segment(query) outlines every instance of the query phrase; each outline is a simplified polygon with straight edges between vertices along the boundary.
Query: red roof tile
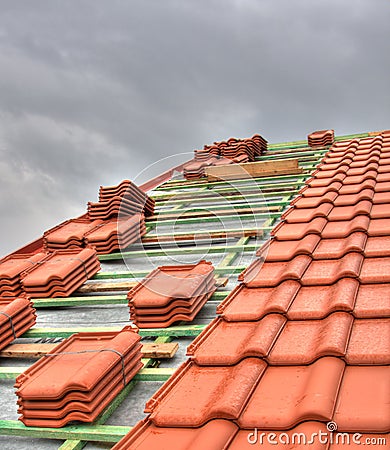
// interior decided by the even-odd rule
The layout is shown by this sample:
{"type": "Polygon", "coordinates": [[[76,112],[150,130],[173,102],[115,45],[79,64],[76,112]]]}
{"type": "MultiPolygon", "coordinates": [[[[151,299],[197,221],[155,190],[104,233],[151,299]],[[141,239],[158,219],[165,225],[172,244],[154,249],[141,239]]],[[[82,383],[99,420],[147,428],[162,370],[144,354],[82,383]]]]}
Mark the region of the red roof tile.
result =
{"type": "Polygon", "coordinates": [[[259,357],[266,357],[271,349],[286,321],[286,318],[277,314],[269,314],[261,320],[256,322],[228,322],[219,318],[213,320],[205,330],[191,343],[187,349],[187,355],[193,356],[193,360],[199,365],[233,365],[246,357],[256,356],[259,357]]]}
{"type": "Polygon", "coordinates": [[[306,255],[299,255],[287,262],[282,261],[278,262],[263,262],[260,258],[253,263],[240,275],[239,279],[244,281],[247,287],[269,287],[276,286],[286,280],[297,280],[301,278],[305,272],[311,261],[310,257],[306,255]]]}
{"type": "Polygon", "coordinates": [[[342,380],[333,418],[337,425],[339,431],[363,433],[372,433],[389,432],[390,405],[389,401],[390,395],[390,366],[378,366],[370,367],[348,366],[345,370],[344,376],[342,380]]]}
{"type": "Polygon", "coordinates": [[[268,367],[255,389],[238,420],[240,427],[246,429],[254,428],[276,430],[289,429],[304,421],[315,420],[329,422],[332,418],[340,383],[344,374],[345,363],[337,358],[325,357],[308,366],[298,366],[268,367]]]}
{"type": "Polygon", "coordinates": [[[198,428],[188,428],[178,427],[164,428],[158,427],[146,419],[137,424],[133,429],[131,434],[126,435],[123,439],[112,448],[112,450],[126,450],[130,449],[137,450],[150,450],[154,449],[169,450],[188,450],[211,449],[225,449],[239,428],[230,421],[224,420],[213,420],[198,428]]]}
{"type": "Polygon", "coordinates": [[[267,360],[271,365],[291,365],[308,364],[316,360],[322,356],[345,356],[347,345],[353,321],[353,316],[345,312],[336,312],[321,320],[311,320],[293,321],[289,320],[275,343],[267,360]]]}
{"type": "Polygon", "coordinates": [[[284,314],[288,311],[289,307],[301,285],[296,281],[289,280],[283,282],[275,288],[248,288],[243,284],[236,287],[222,303],[218,306],[217,311],[226,321],[249,321],[258,320],[270,313],[277,313],[284,314]]]}
{"type": "Polygon", "coordinates": [[[150,419],[155,426],[181,427],[185,426],[196,427],[203,425],[209,420],[218,418],[237,419],[261,376],[266,368],[266,362],[255,358],[248,358],[234,366],[228,367],[200,367],[191,362],[184,363],[170,380],[147,402],[145,412],[151,412],[150,419]]]}
{"type": "Polygon", "coordinates": [[[343,239],[321,239],[312,254],[314,259],[337,259],[341,258],[348,253],[353,252],[363,253],[365,251],[365,247],[367,239],[367,235],[362,232],[355,232],[343,239]]]}

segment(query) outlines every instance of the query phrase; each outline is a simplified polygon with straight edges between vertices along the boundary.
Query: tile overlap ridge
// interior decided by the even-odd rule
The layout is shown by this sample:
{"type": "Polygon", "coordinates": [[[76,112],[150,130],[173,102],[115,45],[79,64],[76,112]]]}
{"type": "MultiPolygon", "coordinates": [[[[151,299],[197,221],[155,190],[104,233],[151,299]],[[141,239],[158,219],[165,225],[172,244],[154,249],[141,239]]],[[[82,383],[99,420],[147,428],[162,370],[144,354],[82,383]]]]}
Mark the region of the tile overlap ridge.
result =
{"type": "MultiPolygon", "coordinates": [[[[255,431],[291,434],[327,431],[327,424],[333,421],[339,433],[359,433],[363,438],[386,438],[390,443],[390,301],[390,131],[384,131],[379,136],[335,142],[272,233],[271,240],[258,251],[258,259],[240,275],[240,283],[217,309],[218,316],[188,348],[189,359],[146,405],[146,412],[151,414],[116,446],[116,450],[127,448],[142,450],[175,443],[176,450],[203,448],[213,450],[254,448],[248,442],[248,434],[255,431]]],[[[313,448],[324,449],[345,448],[328,442],[324,444],[317,442],[313,448]]]]}

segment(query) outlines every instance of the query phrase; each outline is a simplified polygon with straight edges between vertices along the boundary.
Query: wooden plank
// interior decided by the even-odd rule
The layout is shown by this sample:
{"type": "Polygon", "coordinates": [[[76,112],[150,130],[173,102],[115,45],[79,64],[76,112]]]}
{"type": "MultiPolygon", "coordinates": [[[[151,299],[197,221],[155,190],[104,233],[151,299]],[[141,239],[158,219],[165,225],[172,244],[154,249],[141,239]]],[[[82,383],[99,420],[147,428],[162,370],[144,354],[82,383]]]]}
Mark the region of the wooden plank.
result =
{"type": "Polygon", "coordinates": [[[101,425],[83,425],[85,424],[70,425],[60,428],[28,427],[21,422],[16,420],[0,420],[0,435],[15,436],[34,438],[59,439],[82,439],[87,441],[100,442],[108,442],[112,443],[117,442],[126,434],[131,430],[131,427],[125,426],[101,425]]]}
{"type": "Polygon", "coordinates": [[[136,282],[127,280],[123,280],[119,282],[112,281],[114,282],[101,282],[87,283],[80,287],[77,292],[81,294],[90,293],[107,292],[128,291],[137,284],[136,282]]]}
{"type": "Polygon", "coordinates": [[[223,238],[242,237],[253,236],[262,237],[264,234],[261,228],[256,228],[254,229],[244,229],[212,231],[205,230],[191,233],[185,232],[179,232],[172,234],[173,233],[147,236],[142,238],[142,243],[151,243],[177,241],[192,241],[206,239],[216,239],[223,238]]]}
{"type": "MultiPolygon", "coordinates": [[[[143,368],[134,376],[132,380],[139,381],[165,381],[169,379],[171,375],[175,372],[176,368],[143,368]]],[[[29,368],[27,367],[18,366],[16,367],[0,367],[0,379],[14,379],[24,372],[29,368]]]]}
{"type": "MultiPolygon", "coordinates": [[[[0,357],[19,358],[39,358],[51,351],[58,345],[56,344],[40,344],[30,343],[28,344],[11,344],[1,351],[0,352],[0,357]]],[[[142,356],[143,358],[166,359],[172,358],[176,353],[179,347],[178,343],[144,343],[141,348],[142,356]]]]}
{"type": "MultiPolygon", "coordinates": [[[[120,331],[123,327],[118,326],[114,327],[91,327],[69,328],[44,328],[34,327],[23,334],[22,338],[42,338],[59,337],[66,338],[77,332],[89,332],[120,331]]],[[[171,326],[167,328],[145,329],[140,329],[139,334],[144,337],[159,336],[168,336],[172,337],[185,336],[189,337],[199,335],[207,325],[198,324],[200,325],[185,325],[171,326]]]]}
{"type": "MultiPolygon", "coordinates": [[[[142,270],[129,272],[124,270],[125,271],[109,272],[98,272],[94,277],[94,279],[105,280],[110,280],[116,278],[142,278],[149,274],[151,270],[142,270]]],[[[225,267],[216,267],[214,272],[220,275],[230,275],[236,273],[240,273],[247,268],[244,266],[227,266],[225,267]]],[[[219,253],[230,253],[225,247],[218,247],[210,248],[206,254],[219,253]],[[214,251],[220,248],[221,250],[220,252],[214,251]]],[[[260,247],[257,245],[252,246],[255,247],[253,251],[258,249],[260,247]]],[[[245,248],[241,251],[247,251],[245,248]]],[[[237,251],[240,251],[238,248],[237,251]]],[[[126,258],[126,256],[123,257],[126,258]]]]}
{"type": "Polygon", "coordinates": [[[281,160],[267,161],[262,161],[239,164],[232,164],[221,166],[211,166],[206,168],[205,171],[208,182],[214,181],[227,180],[241,179],[259,177],[302,173],[302,169],[298,165],[298,159],[279,159],[281,160]]]}
{"type": "Polygon", "coordinates": [[[34,299],[33,302],[36,309],[40,308],[65,307],[74,306],[105,305],[124,304],[128,303],[126,295],[101,295],[97,296],[80,296],[61,298],[60,297],[54,298],[50,298],[34,299]]]}
{"type": "Polygon", "coordinates": [[[234,207],[234,205],[230,205],[230,207],[221,207],[211,206],[206,208],[204,207],[198,207],[204,209],[196,210],[182,209],[171,212],[171,210],[161,211],[147,219],[153,221],[162,221],[166,219],[172,219],[199,218],[232,215],[241,215],[248,214],[253,215],[259,213],[277,212],[286,205],[280,201],[276,201],[271,204],[265,202],[261,205],[241,206],[234,207]]]}

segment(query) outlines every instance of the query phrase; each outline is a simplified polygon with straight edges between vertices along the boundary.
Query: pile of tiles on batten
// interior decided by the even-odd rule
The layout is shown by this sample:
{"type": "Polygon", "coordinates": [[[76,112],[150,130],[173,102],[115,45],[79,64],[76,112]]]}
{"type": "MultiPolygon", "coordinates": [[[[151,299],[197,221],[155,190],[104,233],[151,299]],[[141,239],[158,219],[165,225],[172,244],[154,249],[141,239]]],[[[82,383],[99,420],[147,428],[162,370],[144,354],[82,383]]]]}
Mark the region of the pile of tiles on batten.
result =
{"type": "Polygon", "coordinates": [[[140,240],[146,232],[144,216],[141,212],[127,217],[106,220],[71,219],[44,233],[44,248],[50,251],[61,249],[83,248],[87,246],[94,246],[98,254],[105,254],[128,246],[140,240]]]}
{"type": "Polygon", "coordinates": [[[17,377],[15,386],[17,391],[20,419],[26,426],[53,427],[62,427],[72,421],[93,422],[112,401],[142,367],[140,336],[132,327],[125,327],[121,332],[112,332],[78,333],[65,340],[42,358],[17,377]]]}
{"type": "Polygon", "coordinates": [[[106,220],[113,217],[125,217],[142,213],[146,216],[151,216],[154,212],[154,200],[152,199],[140,189],[135,184],[128,180],[123,180],[118,186],[110,187],[100,187],[99,196],[99,202],[95,203],[91,202],[88,203],[88,216],[91,220],[96,219],[106,220]]]}
{"type": "Polygon", "coordinates": [[[45,259],[48,254],[44,252],[33,254],[17,254],[8,256],[0,260],[0,297],[19,297],[22,293],[21,274],[28,269],[35,267],[45,259]]]}
{"type": "Polygon", "coordinates": [[[66,297],[73,293],[77,289],[100,270],[100,265],[97,256],[96,250],[92,248],[64,250],[47,253],[45,258],[41,261],[32,265],[20,275],[20,280],[23,292],[32,298],[66,297]]]}
{"type": "Polygon", "coordinates": [[[194,179],[203,177],[205,173],[205,168],[209,166],[233,164],[234,163],[242,163],[254,161],[256,157],[265,153],[267,149],[267,141],[257,133],[251,138],[241,139],[231,138],[226,141],[216,142],[210,146],[206,146],[201,150],[195,150],[195,158],[183,166],[183,172],[186,179],[194,179]]]}
{"type": "Polygon", "coordinates": [[[212,295],[216,288],[216,281],[214,277],[214,266],[209,262],[203,260],[196,264],[173,266],[161,266],[153,271],[135,287],[128,292],[128,298],[131,320],[140,328],[160,328],[167,327],[180,320],[188,322],[193,320],[202,307],[212,295]]]}
{"type": "Polygon", "coordinates": [[[16,298],[6,297],[0,297],[0,350],[4,348],[15,339],[20,336],[32,327],[36,321],[36,317],[35,310],[31,301],[25,297],[16,298]]]}
{"type": "Polygon", "coordinates": [[[334,142],[334,131],[333,129],[329,129],[327,130],[321,130],[313,132],[312,133],[308,135],[308,145],[311,147],[320,147],[329,146],[333,144],[334,142]]]}

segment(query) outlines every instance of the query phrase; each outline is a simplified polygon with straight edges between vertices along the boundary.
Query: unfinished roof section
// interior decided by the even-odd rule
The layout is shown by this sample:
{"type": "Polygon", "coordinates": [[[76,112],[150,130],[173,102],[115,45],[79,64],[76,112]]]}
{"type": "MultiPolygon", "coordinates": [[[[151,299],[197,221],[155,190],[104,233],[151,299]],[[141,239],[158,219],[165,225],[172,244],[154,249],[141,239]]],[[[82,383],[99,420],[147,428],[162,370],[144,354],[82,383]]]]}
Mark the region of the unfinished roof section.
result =
{"type": "MultiPolygon", "coordinates": [[[[179,428],[189,449],[207,433],[212,443],[207,449],[244,448],[255,429],[264,433],[321,430],[329,434],[344,433],[351,441],[353,433],[360,433],[362,438],[388,439],[390,428],[390,325],[389,312],[390,280],[389,276],[390,258],[387,249],[390,236],[390,132],[383,132],[377,136],[342,141],[334,144],[272,233],[272,239],[258,251],[258,258],[240,276],[241,283],[218,308],[220,316],[211,323],[188,348],[191,357],[145,406],[150,417],[122,442],[131,442],[134,449],[153,448],[157,443],[170,442],[179,428]],[[218,444],[213,444],[212,435],[219,438],[218,444]]],[[[328,441],[325,447],[319,441],[316,448],[339,448],[328,441]]]]}

